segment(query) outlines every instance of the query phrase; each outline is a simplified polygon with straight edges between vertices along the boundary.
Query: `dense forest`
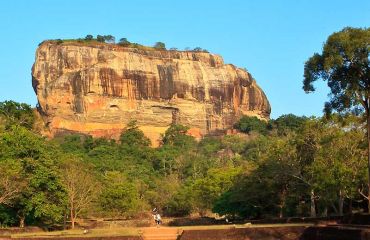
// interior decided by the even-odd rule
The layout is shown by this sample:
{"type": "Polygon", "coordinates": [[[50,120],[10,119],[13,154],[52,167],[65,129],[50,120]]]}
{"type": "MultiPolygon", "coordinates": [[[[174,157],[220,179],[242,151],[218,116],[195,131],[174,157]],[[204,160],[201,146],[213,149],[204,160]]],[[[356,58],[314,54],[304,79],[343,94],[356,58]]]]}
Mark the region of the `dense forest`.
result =
{"type": "Polygon", "coordinates": [[[317,216],[340,215],[351,212],[365,211],[367,207],[365,199],[367,192],[367,159],[366,129],[360,117],[331,115],[324,118],[302,117],[289,114],[267,122],[251,117],[242,117],[234,126],[238,133],[230,135],[205,137],[199,142],[187,134],[187,126],[171,125],[163,136],[160,148],[150,148],[150,142],[139,129],[134,121],[122,132],[119,141],[82,135],[67,135],[49,140],[40,135],[40,120],[29,105],[12,101],[0,102],[0,222],[1,226],[28,225],[54,226],[69,218],[73,227],[76,219],[88,217],[97,218],[140,218],[156,207],[164,216],[210,216],[214,213],[227,217],[251,219],[297,216],[317,216]]]}

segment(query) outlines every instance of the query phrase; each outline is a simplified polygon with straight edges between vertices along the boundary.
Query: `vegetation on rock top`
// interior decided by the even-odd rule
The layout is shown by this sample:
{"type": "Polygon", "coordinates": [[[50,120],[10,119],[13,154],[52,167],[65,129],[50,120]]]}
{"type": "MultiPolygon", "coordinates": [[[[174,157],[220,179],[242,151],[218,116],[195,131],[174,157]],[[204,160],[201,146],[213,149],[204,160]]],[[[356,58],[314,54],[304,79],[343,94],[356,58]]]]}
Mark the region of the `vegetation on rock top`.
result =
{"type": "MultiPolygon", "coordinates": [[[[165,43],[161,42],[157,42],[152,46],[145,46],[138,43],[131,42],[126,38],[120,38],[117,44],[115,37],[111,35],[98,35],[94,39],[93,35],[88,34],[85,38],[71,39],[64,39],[46,40],[40,43],[39,46],[46,42],[52,42],[57,44],[70,43],[75,43],[87,45],[94,45],[92,46],[109,44],[110,45],[131,48],[135,48],[143,50],[150,50],[148,51],[157,50],[167,50],[165,43]]],[[[199,47],[194,47],[196,48],[191,49],[187,47],[182,51],[202,52],[208,53],[208,51],[199,47]]],[[[181,51],[176,48],[170,48],[169,51],[181,51]]]]}

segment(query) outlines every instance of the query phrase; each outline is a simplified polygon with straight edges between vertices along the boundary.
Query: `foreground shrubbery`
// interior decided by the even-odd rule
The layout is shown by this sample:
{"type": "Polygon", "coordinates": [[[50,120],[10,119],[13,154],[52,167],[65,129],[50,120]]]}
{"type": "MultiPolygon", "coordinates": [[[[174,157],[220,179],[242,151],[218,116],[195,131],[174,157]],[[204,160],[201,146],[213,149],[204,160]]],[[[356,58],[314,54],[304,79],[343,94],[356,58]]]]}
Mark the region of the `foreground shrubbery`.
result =
{"type": "Polygon", "coordinates": [[[359,191],[366,184],[366,144],[361,126],[353,119],[348,118],[341,121],[334,116],[329,120],[285,115],[267,123],[254,118],[244,117],[234,126],[249,134],[232,135],[221,137],[207,137],[198,143],[186,134],[186,126],[174,125],[165,132],[162,145],[156,149],[149,147],[149,141],[132,121],[123,132],[118,142],[105,139],[94,139],[89,136],[71,135],[49,141],[40,136],[32,126],[35,118],[29,106],[12,102],[2,102],[0,108],[0,222],[4,225],[33,224],[53,225],[62,223],[65,217],[73,221],[81,217],[106,217],[135,218],[155,207],[168,216],[185,216],[191,214],[207,215],[213,211],[222,215],[249,218],[328,215],[362,210],[365,206],[359,191]]]}

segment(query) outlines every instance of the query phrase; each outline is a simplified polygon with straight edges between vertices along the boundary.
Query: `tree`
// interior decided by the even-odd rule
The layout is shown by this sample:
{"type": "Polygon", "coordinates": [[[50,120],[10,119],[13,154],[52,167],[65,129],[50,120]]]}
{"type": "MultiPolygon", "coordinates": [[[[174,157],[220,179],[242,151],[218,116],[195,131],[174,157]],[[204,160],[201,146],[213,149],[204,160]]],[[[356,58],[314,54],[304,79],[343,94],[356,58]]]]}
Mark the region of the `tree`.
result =
{"type": "Polygon", "coordinates": [[[83,142],[82,140],[83,136],[78,134],[74,134],[70,135],[67,135],[63,138],[61,143],[60,144],[61,148],[66,152],[78,154],[84,151],[84,147],[83,142]]]}
{"type": "Polygon", "coordinates": [[[293,175],[298,181],[302,187],[308,192],[310,205],[310,217],[316,217],[317,211],[316,201],[319,197],[314,184],[316,173],[312,170],[311,166],[314,164],[317,157],[317,153],[320,147],[320,141],[322,134],[325,130],[324,124],[316,118],[308,119],[299,130],[296,136],[294,141],[297,154],[296,164],[297,168],[297,172],[293,175]]]}
{"type": "Polygon", "coordinates": [[[165,43],[161,42],[156,42],[154,46],[155,49],[162,50],[166,50],[165,43]]]}
{"type": "Polygon", "coordinates": [[[279,135],[285,135],[289,133],[289,131],[297,131],[304,123],[308,118],[304,116],[300,117],[293,114],[285,114],[280,116],[275,120],[273,120],[273,124],[274,128],[276,128],[279,135]]]}
{"type": "Polygon", "coordinates": [[[244,174],[236,178],[236,181],[233,181],[233,186],[221,195],[213,205],[213,211],[222,214],[251,218],[256,217],[271,217],[271,215],[282,217],[287,210],[289,199],[296,188],[292,186],[295,180],[292,176],[296,171],[295,166],[296,152],[292,136],[282,137],[270,137],[267,139],[264,135],[261,139],[255,139],[257,143],[253,146],[249,146],[249,152],[252,152],[250,148],[255,148],[254,152],[259,152],[256,158],[251,158],[255,163],[250,162],[249,167],[244,169],[244,174]]]}
{"type": "Polygon", "coordinates": [[[120,39],[118,44],[123,46],[127,46],[131,44],[130,43],[127,39],[128,38],[122,38],[120,39]]]}
{"type": "Polygon", "coordinates": [[[96,35],[98,36],[96,38],[98,42],[105,42],[105,40],[104,36],[100,35],[96,35]]]}
{"type": "Polygon", "coordinates": [[[162,139],[163,144],[165,145],[169,145],[182,148],[188,148],[194,145],[195,143],[195,139],[191,136],[187,135],[188,128],[189,127],[178,124],[172,124],[166,131],[162,139]]]}
{"type": "Polygon", "coordinates": [[[122,133],[120,137],[120,141],[121,145],[124,145],[132,147],[134,146],[139,147],[147,147],[150,145],[150,141],[138,127],[136,124],[136,121],[132,121],[130,122],[129,122],[126,128],[122,133]]]}
{"type": "Polygon", "coordinates": [[[35,121],[35,117],[33,111],[33,110],[30,105],[24,103],[20,103],[12,101],[3,101],[5,102],[0,102],[0,119],[3,118],[5,119],[5,127],[8,128],[12,125],[16,124],[20,125],[29,129],[32,129],[33,125],[35,121]]]}
{"type": "Polygon", "coordinates": [[[363,141],[363,132],[357,129],[345,130],[330,122],[331,125],[327,125],[320,134],[320,147],[317,152],[315,160],[310,167],[313,176],[312,183],[317,192],[320,196],[320,200],[324,205],[324,215],[326,215],[328,206],[334,206],[333,208],[336,214],[343,215],[343,208],[345,200],[349,198],[349,206],[352,200],[358,195],[357,189],[365,176],[366,157],[364,155],[364,150],[361,146],[363,141]]]}
{"type": "Polygon", "coordinates": [[[193,183],[192,190],[193,196],[195,200],[195,206],[201,214],[202,216],[207,210],[211,210],[216,200],[220,197],[222,193],[229,190],[233,183],[236,176],[241,172],[239,168],[231,168],[229,169],[210,169],[206,177],[204,178],[198,179],[193,183]]]}
{"type": "Polygon", "coordinates": [[[181,217],[186,216],[190,214],[193,208],[192,203],[193,203],[193,199],[192,197],[193,195],[191,187],[187,186],[183,186],[173,195],[165,205],[163,208],[164,212],[167,216],[172,216],[181,217]]]}
{"type": "Polygon", "coordinates": [[[67,193],[67,197],[71,226],[72,230],[75,226],[75,222],[77,218],[81,213],[83,211],[87,210],[96,195],[97,187],[97,183],[94,177],[90,172],[87,166],[82,164],[79,160],[72,157],[64,162],[61,169],[61,176],[64,187],[67,193]]]}
{"type": "Polygon", "coordinates": [[[134,184],[130,182],[124,177],[122,173],[115,171],[111,171],[104,174],[104,189],[100,197],[100,203],[103,210],[115,216],[130,216],[138,211],[139,203],[139,195],[137,190],[134,184]]]}
{"type": "Polygon", "coordinates": [[[64,192],[57,173],[57,163],[60,158],[60,154],[55,146],[45,141],[45,139],[35,134],[26,128],[17,125],[13,125],[5,132],[0,134],[0,161],[11,161],[14,166],[21,166],[21,169],[15,169],[15,172],[21,171],[21,177],[27,180],[27,183],[18,196],[12,200],[11,205],[16,211],[19,218],[20,226],[24,226],[26,217],[45,224],[51,224],[57,222],[62,219],[62,215],[64,204],[64,192]]]}
{"type": "Polygon", "coordinates": [[[91,34],[87,35],[86,34],[85,40],[89,41],[93,40],[93,35],[89,35],[91,34]]]}
{"type": "Polygon", "coordinates": [[[258,119],[257,117],[243,116],[234,126],[234,127],[242,132],[247,133],[249,134],[251,131],[255,131],[262,134],[267,134],[268,130],[268,123],[265,121],[258,119]]]}
{"type": "Polygon", "coordinates": [[[115,37],[111,35],[104,35],[103,38],[104,38],[104,42],[109,43],[114,43],[115,41],[115,37]]]}
{"type": "Polygon", "coordinates": [[[315,81],[321,79],[327,82],[331,92],[329,101],[325,103],[324,112],[329,113],[334,110],[341,114],[350,112],[356,114],[364,113],[366,118],[367,128],[368,152],[368,185],[367,190],[368,210],[370,214],[370,60],[369,56],[370,50],[370,28],[353,28],[347,27],[340,31],[336,32],[329,36],[323,47],[322,54],[316,53],[305,63],[304,74],[303,88],[306,93],[315,91],[313,84],[315,81]]]}

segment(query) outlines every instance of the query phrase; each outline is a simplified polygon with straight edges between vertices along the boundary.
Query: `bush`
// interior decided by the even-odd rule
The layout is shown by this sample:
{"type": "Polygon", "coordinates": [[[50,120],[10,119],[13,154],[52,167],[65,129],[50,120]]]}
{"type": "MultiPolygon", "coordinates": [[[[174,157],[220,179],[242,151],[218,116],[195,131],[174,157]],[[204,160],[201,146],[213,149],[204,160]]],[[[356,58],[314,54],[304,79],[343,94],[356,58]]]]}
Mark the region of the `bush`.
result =
{"type": "Polygon", "coordinates": [[[162,50],[166,50],[165,43],[161,42],[156,42],[154,46],[155,49],[162,50]]]}
{"type": "Polygon", "coordinates": [[[89,41],[93,40],[93,36],[91,35],[86,35],[85,40],[89,41]]]}
{"type": "Polygon", "coordinates": [[[105,42],[105,40],[104,36],[100,35],[97,35],[96,40],[99,42],[105,42]]]}
{"type": "Polygon", "coordinates": [[[127,46],[131,44],[127,39],[128,38],[121,38],[118,43],[119,45],[123,46],[127,46]]]}

